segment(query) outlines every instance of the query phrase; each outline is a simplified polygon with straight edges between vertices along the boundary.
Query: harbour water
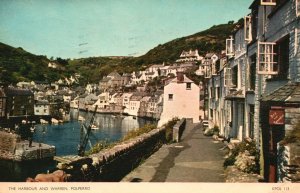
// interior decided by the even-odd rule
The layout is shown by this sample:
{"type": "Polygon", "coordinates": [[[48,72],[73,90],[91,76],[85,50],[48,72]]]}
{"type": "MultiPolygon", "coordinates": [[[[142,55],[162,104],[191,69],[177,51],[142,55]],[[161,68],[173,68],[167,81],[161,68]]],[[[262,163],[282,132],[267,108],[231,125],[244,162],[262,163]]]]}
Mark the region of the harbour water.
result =
{"type": "MultiPolygon", "coordinates": [[[[77,155],[77,150],[80,139],[80,130],[82,122],[76,120],[77,116],[82,116],[88,121],[92,115],[91,113],[83,112],[75,110],[72,110],[70,114],[71,116],[71,121],[63,124],[55,125],[36,125],[36,129],[33,136],[33,140],[38,142],[56,146],[56,155],[60,156],[67,155],[77,155]]],[[[138,118],[131,116],[126,116],[106,114],[96,114],[95,119],[95,124],[100,128],[96,130],[92,130],[90,137],[91,144],[94,145],[98,141],[105,140],[111,142],[119,140],[129,131],[133,129],[138,128],[146,124],[155,124],[155,121],[138,118]]],[[[38,173],[44,173],[55,168],[56,163],[54,161],[36,162],[26,162],[20,163],[0,160],[0,181],[24,181],[28,177],[34,177],[38,173]]],[[[90,148],[88,145],[87,150],[90,148]]]]}
{"type": "MultiPolygon", "coordinates": [[[[34,141],[56,146],[56,155],[66,155],[77,154],[77,150],[80,139],[80,129],[83,122],[75,120],[78,115],[78,110],[71,110],[71,121],[63,124],[55,125],[37,125],[36,130],[33,137],[34,141]]],[[[120,139],[129,131],[133,129],[138,128],[146,124],[154,124],[156,121],[139,118],[136,118],[132,116],[125,116],[106,114],[96,114],[94,124],[100,128],[96,130],[92,130],[90,137],[91,144],[94,145],[98,141],[106,140],[107,141],[112,142],[116,141],[120,139]]],[[[88,113],[79,111],[79,116],[83,117],[87,120],[91,119],[92,113],[88,113]]],[[[87,150],[91,147],[87,146],[87,150]]]]}

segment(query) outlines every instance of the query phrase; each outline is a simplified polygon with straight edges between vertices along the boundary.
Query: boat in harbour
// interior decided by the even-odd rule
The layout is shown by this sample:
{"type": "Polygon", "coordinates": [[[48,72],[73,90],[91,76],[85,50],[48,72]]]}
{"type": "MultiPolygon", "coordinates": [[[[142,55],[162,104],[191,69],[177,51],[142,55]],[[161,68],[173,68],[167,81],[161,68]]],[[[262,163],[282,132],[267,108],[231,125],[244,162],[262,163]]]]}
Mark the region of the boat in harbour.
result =
{"type": "Polygon", "coordinates": [[[99,126],[98,126],[94,124],[92,124],[91,127],[92,130],[99,130],[100,129],[99,126]]]}

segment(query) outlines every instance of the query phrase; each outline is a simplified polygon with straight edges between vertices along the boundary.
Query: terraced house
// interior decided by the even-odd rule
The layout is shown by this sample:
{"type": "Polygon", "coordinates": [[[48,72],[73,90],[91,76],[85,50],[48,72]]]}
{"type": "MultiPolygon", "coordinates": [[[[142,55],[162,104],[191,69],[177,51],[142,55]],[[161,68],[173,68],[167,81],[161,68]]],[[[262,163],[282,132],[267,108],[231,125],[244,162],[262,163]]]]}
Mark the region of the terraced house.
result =
{"type": "Polygon", "coordinates": [[[250,6],[251,13],[244,17],[244,22],[240,24],[226,41],[226,49],[227,61],[222,63],[217,70],[212,64],[202,66],[206,79],[207,77],[209,102],[208,117],[212,125],[217,125],[220,129],[220,135],[231,141],[241,141],[246,138],[250,138],[254,139],[261,153],[261,163],[262,173],[267,181],[273,182],[280,181],[293,181],[288,172],[283,172],[284,159],[291,158],[281,158],[279,150],[280,145],[279,142],[283,140],[285,136],[289,134],[300,117],[300,63],[299,38],[300,0],[255,0],[250,6]]]}

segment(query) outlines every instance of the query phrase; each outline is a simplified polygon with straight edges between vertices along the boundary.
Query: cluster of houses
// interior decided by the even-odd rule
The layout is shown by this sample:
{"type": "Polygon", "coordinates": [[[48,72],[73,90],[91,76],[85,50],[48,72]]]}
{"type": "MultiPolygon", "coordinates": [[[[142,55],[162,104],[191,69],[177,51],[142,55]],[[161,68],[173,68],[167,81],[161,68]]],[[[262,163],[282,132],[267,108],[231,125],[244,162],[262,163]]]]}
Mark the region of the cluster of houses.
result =
{"type": "Polygon", "coordinates": [[[15,123],[19,123],[23,120],[39,120],[39,118],[47,119],[47,120],[53,117],[63,120],[67,120],[70,118],[67,115],[69,111],[69,104],[71,99],[75,97],[75,92],[70,90],[68,87],[63,88],[61,87],[56,87],[56,85],[50,85],[46,83],[36,82],[32,82],[28,83],[19,83],[18,86],[9,86],[5,88],[0,88],[0,114],[1,126],[9,126],[5,124],[15,123]]]}
{"type": "MultiPolygon", "coordinates": [[[[164,123],[174,117],[186,117],[195,119],[198,123],[200,114],[199,105],[199,86],[195,84],[182,73],[188,70],[197,68],[197,64],[201,63],[205,58],[198,55],[198,50],[191,51],[183,51],[179,59],[176,63],[171,65],[159,64],[152,65],[143,71],[139,71],[121,75],[117,72],[113,72],[104,77],[98,84],[88,84],[85,88],[73,85],[78,83],[79,74],[75,74],[69,78],[61,79],[54,83],[40,82],[20,82],[15,86],[11,86],[0,89],[0,115],[1,120],[26,119],[33,117],[55,117],[63,120],[69,111],[69,107],[87,111],[93,111],[97,105],[97,112],[102,113],[110,113],[131,115],[135,117],[149,117],[157,120],[161,119],[160,123],[164,123]],[[160,78],[160,85],[154,89],[149,89],[148,83],[156,78],[160,78]],[[191,103],[191,101],[195,101],[195,105],[185,105],[191,103]],[[182,87],[182,89],[175,89],[175,87],[182,87]],[[180,80],[178,80],[178,74],[180,74],[180,80]],[[190,106],[194,107],[189,110],[190,106]]],[[[55,63],[49,63],[49,68],[57,68],[55,63]]]]}
{"type": "Polygon", "coordinates": [[[99,83],[99,85],[93,84],[88,84],[86,88],[87,92],[77,97],[69,103],[71,108],[77,108],[81,110],[93,111],[97,105],[97,112],[104,113],[120,113],[140,117],[147,117],[157,119],[161,119],[160,123],[165,123],[172,118],[177,117],[184,117],[193,118],[197,123],[199,120],[200,112],[199,108],[200,92],[199,86],[195,84],[183,74],[185,71],[197,68],[197,64],[201,63],[204,57],[199,56],[198,51],[199,50],[187,52],[183,51],[178,62],[172,65],[158,64],[152,65],[143,71],[139,71],[121,75],[117,72],[113,72],[104,77],[99,83]],[[160,87],[152,90],[148,88],[148,83],[156,78],[161,78],[161,82],[160,87]],[[174,89],[174,85],[179,85],[184,89],[174,89]],[[132,88],[132,87],[136,88],[128,91],[124,91],[124,88],[132,88]],[[191,101],[198,101],[193,105],[186,105],[191,103],[191,101]],[[180,81],[176,81],[180,73],[180,81]],[[172,95],[172,99],[168,98],[172,95]],[[185,54],[190,52],[190,55],[185,54]],[[167,88],[171,91],[166,91],[167,88]],[[191,111],[190,107],[193,107],[191,111]]]}
{"type": "Polygon", "coordinates": [[[226,41],[226,51],[221,54],[218,62],[201,64],[197,73],[205,76],[204,87],[208,94],[206,101],[206,116],[210,123],[210,127],[218,126],[220,131],[220,135],[229,140],[241,141],[248,137],[255,140],[262,154],[264,177],[269,181],[274,182],[279,179],[277,160],[277,145],[293,127],[300,118],[300,56],[299,44],[300,26],[299,22],[300,14],[300,0],[255,0],[250,6],[251,13],[244,17],[244,23],[238,26],[226,41]]]}

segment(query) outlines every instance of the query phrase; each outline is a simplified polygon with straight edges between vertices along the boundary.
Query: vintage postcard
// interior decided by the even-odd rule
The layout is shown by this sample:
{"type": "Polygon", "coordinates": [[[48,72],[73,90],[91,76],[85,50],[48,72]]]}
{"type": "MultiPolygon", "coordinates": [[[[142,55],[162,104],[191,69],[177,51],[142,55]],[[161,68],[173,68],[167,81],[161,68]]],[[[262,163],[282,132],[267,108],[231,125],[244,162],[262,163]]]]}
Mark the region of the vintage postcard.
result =
{"type": "Polygon", "coordinates": [[[175,192],[248,192],[293,193],[300,188],[300,69],[299,30],[300,4],[299,0],[133,0],[87,0],[1,0],[0,8],[0,193],[31,192],[175,192]]]}

